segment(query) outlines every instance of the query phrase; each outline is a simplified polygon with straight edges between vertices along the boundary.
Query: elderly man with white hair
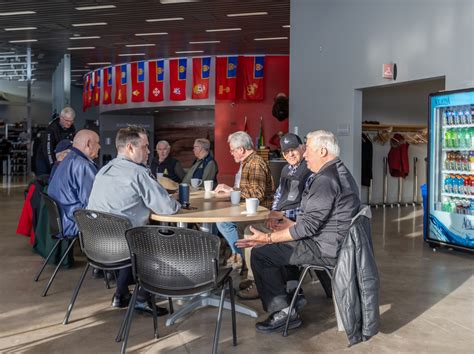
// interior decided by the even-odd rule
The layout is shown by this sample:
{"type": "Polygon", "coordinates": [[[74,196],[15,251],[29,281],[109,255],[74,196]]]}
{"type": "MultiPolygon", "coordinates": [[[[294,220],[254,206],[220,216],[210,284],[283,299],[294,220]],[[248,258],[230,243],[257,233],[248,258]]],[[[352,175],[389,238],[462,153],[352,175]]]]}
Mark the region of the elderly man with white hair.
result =
{"type": "Polygon", "coordinates": [[[167,140],[161,140],[156,144],[156,148],[157,156],[152,160],[150,168],[153,175],[156,179],[158,173],[162,173],[164,177],[169,178],[174,181],[180,183],[185,175],[184,169],[179,161],[170,155],[171,147],[167,140]]]}
{"type": "Polygon", "coordinates": [[[352,218],[359,212],[360,203],[357,185],[352,175],[339,158],[339,148],[336,137],[330,132],[320,130],[308,133],[306,149],[304,156],[313,175],[309,178],[301,200],[300,211],[295,222],[284,218],[284,223],[276,225],[273,232],[264,233],[252,228],[253,236],[237,241],[237,247],[254,247],[251,254],[251,264],[257,288],[261,298],[264,310],[270,313],[267,319],[256,323],[257,331],[267,333],[283,330],[288,316],[290,316],[290,328],[298,328],[302,323],[297,311],[302,307],[304,301],[289,315],[289,295],[286,290],[286,281],[282,271],[286,265],[298,265],[309,264],[335,266],[341,245],[348,232],[352,218]]]}

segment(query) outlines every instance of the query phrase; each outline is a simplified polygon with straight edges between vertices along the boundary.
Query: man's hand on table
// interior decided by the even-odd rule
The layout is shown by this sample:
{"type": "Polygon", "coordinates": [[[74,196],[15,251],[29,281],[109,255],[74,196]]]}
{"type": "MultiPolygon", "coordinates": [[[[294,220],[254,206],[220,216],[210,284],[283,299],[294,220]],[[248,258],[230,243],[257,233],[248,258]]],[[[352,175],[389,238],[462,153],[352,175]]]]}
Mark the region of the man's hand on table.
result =
{"type": "Polygon", "coordinates": [[[218,184],[214,191],[216,193],[229,193],[234,190],[233,189],[233,188],[225,184],[218,184]]]}

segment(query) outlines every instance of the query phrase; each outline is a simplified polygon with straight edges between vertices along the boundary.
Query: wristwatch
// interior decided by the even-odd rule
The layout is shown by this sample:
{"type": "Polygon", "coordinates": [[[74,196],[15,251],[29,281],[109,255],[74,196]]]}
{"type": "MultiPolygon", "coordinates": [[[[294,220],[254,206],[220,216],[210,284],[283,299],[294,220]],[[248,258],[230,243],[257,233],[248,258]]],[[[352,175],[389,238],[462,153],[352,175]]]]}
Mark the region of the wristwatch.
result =
{"type": "Polygon", "coordinates": [[[272,238],[272,234],[271,232],[266,234],[267,238],[267,244],[272,244],[273,242],[272,238]]]}

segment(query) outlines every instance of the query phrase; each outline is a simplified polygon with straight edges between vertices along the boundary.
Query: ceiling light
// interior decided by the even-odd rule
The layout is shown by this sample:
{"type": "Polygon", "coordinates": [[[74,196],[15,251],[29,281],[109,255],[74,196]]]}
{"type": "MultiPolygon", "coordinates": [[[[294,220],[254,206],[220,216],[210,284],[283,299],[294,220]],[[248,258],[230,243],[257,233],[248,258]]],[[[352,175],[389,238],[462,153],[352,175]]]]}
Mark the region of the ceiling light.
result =
{"type": "Polygon", "coordinates": [[[165,35],[169,34],[166,32],[157,32],[153,33],[138,33],[134,35],[136,36],[152,36],[165,35]]]}
{"type": "Polygon", "coordinates": [[[143,53],[122,53],[120,54],[117,55],[121,57],[134,56],[144,56],[147,54],[143,53]]]}
{"type": "Polygon", "coordinates": [[[76,7],[75,9],[80,11],[93,10],[107,9],[116,8],[116,6],[114,5],[98,5],[94,6],[88,6],[76,7]]]}
{"type": "Polygon", "coordinates": [[[243,29],[241,28],[223,28],[221,29],[209,29],[205,31],[208,32],[217,32],[234,31],[240,31],[243,29]]]}
{"type": "MultiPolygon", "coordinates": [[[[25,66],[28,64],[25,62],[0,62],[0,66],[5,66],[10,67],[14,68],[13,67],[18,65],[27,67],[25,66]]],[[[38,62],[33,62],[30,64],[34,65],[38,64],[38,62]]]]}
{"type": "Polygon", "coordinates": [[[4,16],[21,15],[36,14],[36,12],[34,11],[17,11],[15,12],[2,12],[1,11],[0,16],[4,16]]]}
{"type": "Polygon", "coordinates": [[[221,43],[221,41],[217,40],[211,40],[209,41],[192,41],[188,43],[191,44],[208,44],[217,43],[221,43]]]}
{"type": "Polygon", "coordinates": [[[16,53],[12,51],[10,52],[0,52],[0,55],[5,55],[14,54],[16,53]]]}
{"type": "Polygon", "coordinates": [[[1,57],[2,59],[7,58],[24,58],[28,56],[25,54],[15,54],[13,55],[1,55],[1,57]]]}
{"type": "Polygon", "coordinates": [[[36,27],[14,27],[10,28],[4,28],[5,31],[16,31],[31,30],[35,30],[38,28],[36,27]]]}
{"type": "Polygon", "coordinates": [[[68,38],[71,40],[75,40],[92,39],[98,39],[102,37],[98,36],[89,36],[79,37],[75,36],[77,37],[72,37],[68,38]]]}
{"type": "Polygon", "coordinates": [[[198,2],[201,0],[160,0],[160,3],[163,4],[170,4],[185,3],[198,2]]]}
{"type": "Polygon", "coordinates": [[[71,75],[71,77],[82,77],[85,75],[79,74],[73,74],[75,75],[71,75]]]}
{"type": "Polygon", "coordinates": [[[247,13],[243,13],[227,14],[227,17],[236,17],[253,16],[268,15],[268,12],[251,12],[247,13]]]}
{"type": "Polygon", "coordinates": [[[10,43],[22,43],[35,42],[39,41],[36,39],[27,39],[23,40],[14,40],[8,42],[10,43]]]}
{"type": "Polygon", "coordinates": [[[110,62],[91,62],[87,63],[87,65],[109,65],[112,63],[110,62]]]}
{"type": "Polygon", "coordinates": [[[71,72],[87,72],[91,70],[88,69],[72,69],[71,72]]]}
{"type": "Polygon", "coordinates": [[[72,47],[66,48],[69,50],[85,50],[94,49],[97,47],[90,46],[87,46],[83,47],[72,47]]]}
{"type": "Polygon", "coordinates": [[[264,38],[254,38],[255,41],[263,41],[280,40],[285,40],[289,38],[287,37],[268,37],[264,38]]]}
{"type": "Polygon", "coordinates": [[[146,19],[146,22],[160,22],[173,21],[177,21],[184,20],[184,18],[182,17],[173,17],[171,18],[164,18],[150,19],[146,19]]]}
{"type": "Polygon", "coordinates": [[[190,50],[186,51],[175,51],[176,54],[182,54],[197,53],[202,53],[205,51],[201,50],[190,50]]]}
{"type": "Polygon", "coordinates": [[[127,47],[148,47],[155,46],[155,44],[150,43],[147,43],[143,44],[129,44],[125,46],[127,47]]]}
{"type": "Polygon", "coordinates": [[[73,27],[83,27],[92,26],[107,25],[107,23],[105,22],[96,22],[94,23],[86,23],[72,24],[73,27]]]}
{"type": "Polygon", "coordinates": [[[286,28],[290,28],[290,25],[284,25],[281,27],[286,28]]]}

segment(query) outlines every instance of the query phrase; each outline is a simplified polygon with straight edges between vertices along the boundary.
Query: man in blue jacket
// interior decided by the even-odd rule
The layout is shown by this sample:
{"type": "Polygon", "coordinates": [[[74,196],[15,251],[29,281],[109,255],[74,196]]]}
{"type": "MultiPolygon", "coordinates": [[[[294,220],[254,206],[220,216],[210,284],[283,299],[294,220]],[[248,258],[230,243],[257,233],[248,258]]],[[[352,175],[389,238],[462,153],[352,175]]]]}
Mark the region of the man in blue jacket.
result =
{"type": "Polygon", "coordinates": [[[320,130],[308,134],[307,148],[304,154],[308,167],[313,173],[303,193],[299,213],[295,222],[285,218],[283,223],[275,225],[272,232],[265,233],[252,228],[253,236],[237,241],[236,247],[254,247],[251,254],[251,264],[258,292],[262,300],[264,310],[270,313],[267,319],[256,323],[257,331],[267,333],[283,330],[288,316],[290,316],[290,329],[299,327],[302,323],[296,311],[289,314],[289,301],[282,269],[288,265],[296,265],[309,264],[335,266],[341,245],[348,232],[352,219],[359,212],[360,203],[357,184],[351,174],[339,158],[339,146],[333,133],[320,130]]]}
{"type": "Polygon", "coordinates": [[[94,132],[90,130],[81,130],[75,136],[69,153],[57,168],[48,188],[48,195],[58,203],[62,219],[63,231],[64,236],[69,237],[76,237],[78,234],[78,229],[73,214],[75,210],[87,207],[94,180],[98,170],[93,160],[97,158],[100,147],[99,140],[99,136],[94,132]]]}

